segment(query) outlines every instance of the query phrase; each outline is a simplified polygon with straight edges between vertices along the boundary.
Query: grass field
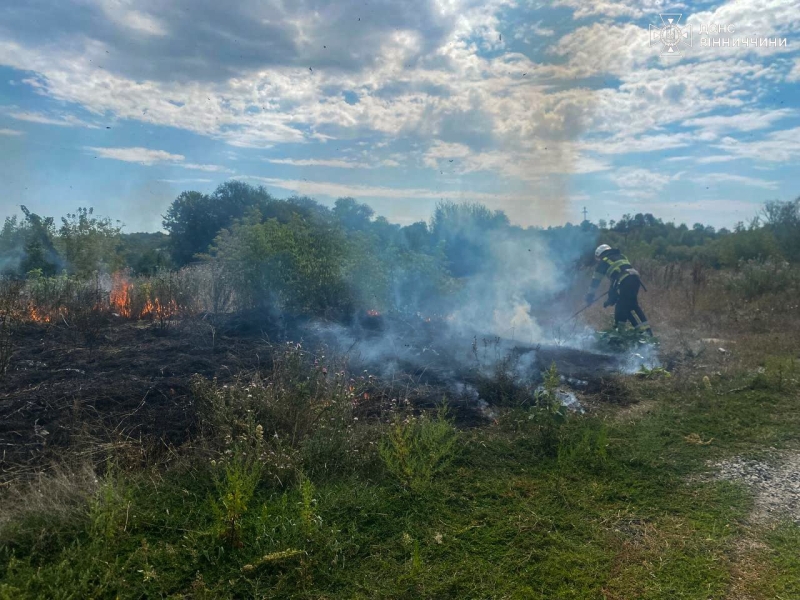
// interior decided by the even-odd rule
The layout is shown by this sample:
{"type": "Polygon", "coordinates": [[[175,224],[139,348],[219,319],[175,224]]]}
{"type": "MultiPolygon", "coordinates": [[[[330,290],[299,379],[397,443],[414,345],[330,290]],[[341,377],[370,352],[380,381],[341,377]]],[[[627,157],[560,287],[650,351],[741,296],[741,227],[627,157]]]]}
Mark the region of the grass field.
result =
{"type": "Polygon", "coordinates": [[[755,524],[749,517],[753,501],[745,486],[709,477],[708,461],[730,455],[762,457],[767,448],[797,449],[800,414],[797,410],[798,368],[791,356],[765,357],[763,372],[703,378],[695,374],[650,380],[627,380],[627,406],[598,406],[588,414],[550,425],[533,409],[509,409],[491,426],[448,432],[446,425],[427,451],[454,435],[452,461],[415,483],[394,473],[378,456],[387,444],[364,442],[362,455],[331,471],[310,463],[315,476],[295,476],[281,485],[267,483],[262,473],[249,486],[248,460],[240,460],[222,476],[199,458],[200,448],[176,449],[168,463],[131,471],[114,464],[97,481],[90,472],[51,475],[17,497],[4,518],[0,598],[228,598],[796,598],[800,595],[800,528],[788,519],[755,524]]]}

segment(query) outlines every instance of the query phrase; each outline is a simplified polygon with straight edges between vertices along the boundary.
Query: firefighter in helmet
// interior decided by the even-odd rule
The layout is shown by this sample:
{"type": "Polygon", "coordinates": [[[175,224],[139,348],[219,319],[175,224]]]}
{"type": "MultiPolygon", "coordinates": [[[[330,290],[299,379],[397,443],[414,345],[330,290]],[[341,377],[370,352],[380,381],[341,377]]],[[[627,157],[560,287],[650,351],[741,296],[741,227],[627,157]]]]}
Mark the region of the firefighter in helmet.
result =
{"type": "Polygon", "coordinates": [[[636,330],[652,337],[652,331],[645,315],[638,301],[638,292],[642,285],[639,273],[632,266],[626,257],[617,249],[612,248],[606,244],[602,244],[595,250],[595,256],[598,262],[591,283],[590,290],[586,297],[587,304],[594,302],[596,291],[603,277],[607,276],[610,281],[608,297],[603,307],[615,305],[615,320],[617,325],[627,320],[636,330]]]}

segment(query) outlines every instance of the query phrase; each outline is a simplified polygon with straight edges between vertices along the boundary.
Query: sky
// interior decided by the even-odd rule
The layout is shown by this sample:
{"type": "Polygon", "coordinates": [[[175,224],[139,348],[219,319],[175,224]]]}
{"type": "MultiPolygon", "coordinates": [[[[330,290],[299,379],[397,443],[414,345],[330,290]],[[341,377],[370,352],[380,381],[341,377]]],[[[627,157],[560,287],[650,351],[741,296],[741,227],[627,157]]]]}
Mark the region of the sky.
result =
{"type": "Polygon", "coordinates": [[[230,177],[265,186],[273,196],[308,195],[327,205],[342,196],[353,196],[393,222],[405,224],[428,219],[440,200],[478,202],[506,212],[514,224],[542,226],[581,221],[584,206],[591,221],[618,219],[624,213],[650,212],[668,221],[728,226],[751,219],[767,200],[792,200],[800,195],[800,8],[799,0],[748,0],[670,4],[657,0],[240,0],[30,0],[0,4],[0,218],[17,213],[22,203],[36,213],[58,217],[83,205],[125,223],[125,231],[157,231],[169,203],[183,190],[210,192],[230,177]]]}

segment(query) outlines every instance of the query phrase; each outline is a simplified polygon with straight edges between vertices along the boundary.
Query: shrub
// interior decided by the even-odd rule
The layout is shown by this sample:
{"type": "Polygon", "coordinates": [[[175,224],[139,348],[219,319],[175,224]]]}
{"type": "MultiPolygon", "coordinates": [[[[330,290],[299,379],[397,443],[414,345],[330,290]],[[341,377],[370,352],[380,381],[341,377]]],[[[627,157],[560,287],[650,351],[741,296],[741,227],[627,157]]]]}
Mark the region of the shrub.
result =
{"type": "Polygon", "coordinates": [[[419,416],[408,415],[404,418],[396,417],[379,447],[379,453],[387,470],[406,488],[415,493],[425,492],[435,477],[445,471],[457,454],[458,433],[446,414],[446,409],[441,407],[434,418],[425,413],[419,416]]]}
{"type": "MultiPolygon", "coordinates": [[[[528,405],[536,401],[533,386],[525,380],[525,373],[528,365],[521,365],[519,355],[507,354],[494,362],[490,367],[491,371],[488,376],[479,376],[476,386],[479,396],[494,406],[521,406],[528,405]]],[[[473,348],[476,348],[476,342],[473,342],[473,348]]]]}
{"type": "Polygon", "coordinates": [[[218,461],[214,460],[211,465],[217,497],[212,500],[211,505],[215,520],[215,532],[229,544],[234,547],[242,547],[241,533],[243,517],[247,511],[262,475],[263,467],[262,458],[264,454],[263,429],[259,424],[250,432],[239,437],[233,446],[227,450],[224,458],[218,461]]]}
{"type": "Polygon", "coordinates": [[[567,419],[567,408],[563,405],[558,396],[558,388],[560,384],[560,378],[554,362],[544,374],[542,386],[536,394],[536,405],[531,411],[529,417],[538,427],[537,443],[542,452],[547,456],[556,456],[561,443],[562,427],[567,419]]]}
{"type": "Polygon", "coordinates": [[[289,343],[272,352],[269,372],[263,377],[258,374],[242,378],[230,385],[223,385],[197,377],[193,381],[193,391],[198,403],[200,428],[216,453],[230,453],[236,441],[252,435],[256,427],[262,426],[266,441],[258,451],[267,473],[281,483],[303,465],[309,473],[331,473],[359,463],[363,448],[363,435],[355,426],[354,408],[363,394],[362,389],[368,380],[349,378],[343,368],[335,368],[333,361],[325,362],[325,357],[315,358],[298,344],[289,343]]]}
{"type": "Polygon", "coordinates": [[[185,283],[194,294],[193,308],[198,312],[205,311],[217,314],[227,312],[235,308],[237,299],[234,290],[234,282],[231,275],[231,271],[220,261],[209,261],[203,264],[187,267],[181,270],[185,283]]]}
{"type": "Polygon", "coordinates": [[[740,263],[736,271],[728,274],[724,280],[724,286],[728,291],[745,300],[750,300],[766,294],[793,293],[800,291],[800,269],[784,261],[774,260],[760,261],[752,260],[740,263]]]}
{"type": "Polygon", "coordinates": [[[623,353],[640,346],[658,344],[657,338],[646,336],[640,331],[630,326],[627,322],[617,324],[612,324],[609,328],[599,331],[596,335],[597,345],[599,349],[623,353]]]}
{"type": "Polygon", "coordinates": [[[342,231],[335,227],[323,224],[310,224],[296,215],[287,223],[281,223],[274,218],[261,223],[255,214],[234,224],[229,230],[223,230],[216,239],[212,254],[224,266],[236,292],[237,298],[244,307],[262,307],[273,305],[300,313],[322,315],[347,313],[352,307],[352,299],[346,282],[344,269],[348,258],[348,245],[342,231]]]}
{"type": "Polygon", "coordinates": [[[113,470],[106,474],[100,483],[98,491],[90,504],[89,517],[89,532],[92,538],[106,545],[114,543],[127,527],[128,513],[132,500],[131,495],[131,490],[124,485],[122,479],[114,474],[113,470]]]}
{"type": "Polygon", "coordinates": [[[121,259],[116,252],[119,244],[119,236],[122,226],[118,223],[114,224],[110,218],[93,216],[93,208],[78,208],[76,212],[62,217],[62,225],[59,231],[58,244],[62,249],[64,257],[70,270],[80,276],[87,277],[96,272],[101,271],[109,272],[121,267],[121,259]]]}

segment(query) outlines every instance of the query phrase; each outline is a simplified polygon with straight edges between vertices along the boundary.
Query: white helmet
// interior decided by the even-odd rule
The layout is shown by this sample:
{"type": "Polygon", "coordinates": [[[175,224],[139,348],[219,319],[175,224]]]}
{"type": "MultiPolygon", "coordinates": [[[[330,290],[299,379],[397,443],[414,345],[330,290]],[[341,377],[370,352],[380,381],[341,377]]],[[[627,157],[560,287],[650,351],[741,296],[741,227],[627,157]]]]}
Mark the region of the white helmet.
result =
{"type": "Polygon", "coordinates": [[[606,252],[612,249],[609,245],[605,244],[600,244],[595,251],[595,255],[596,259],[598,259],[606,252]]]}

